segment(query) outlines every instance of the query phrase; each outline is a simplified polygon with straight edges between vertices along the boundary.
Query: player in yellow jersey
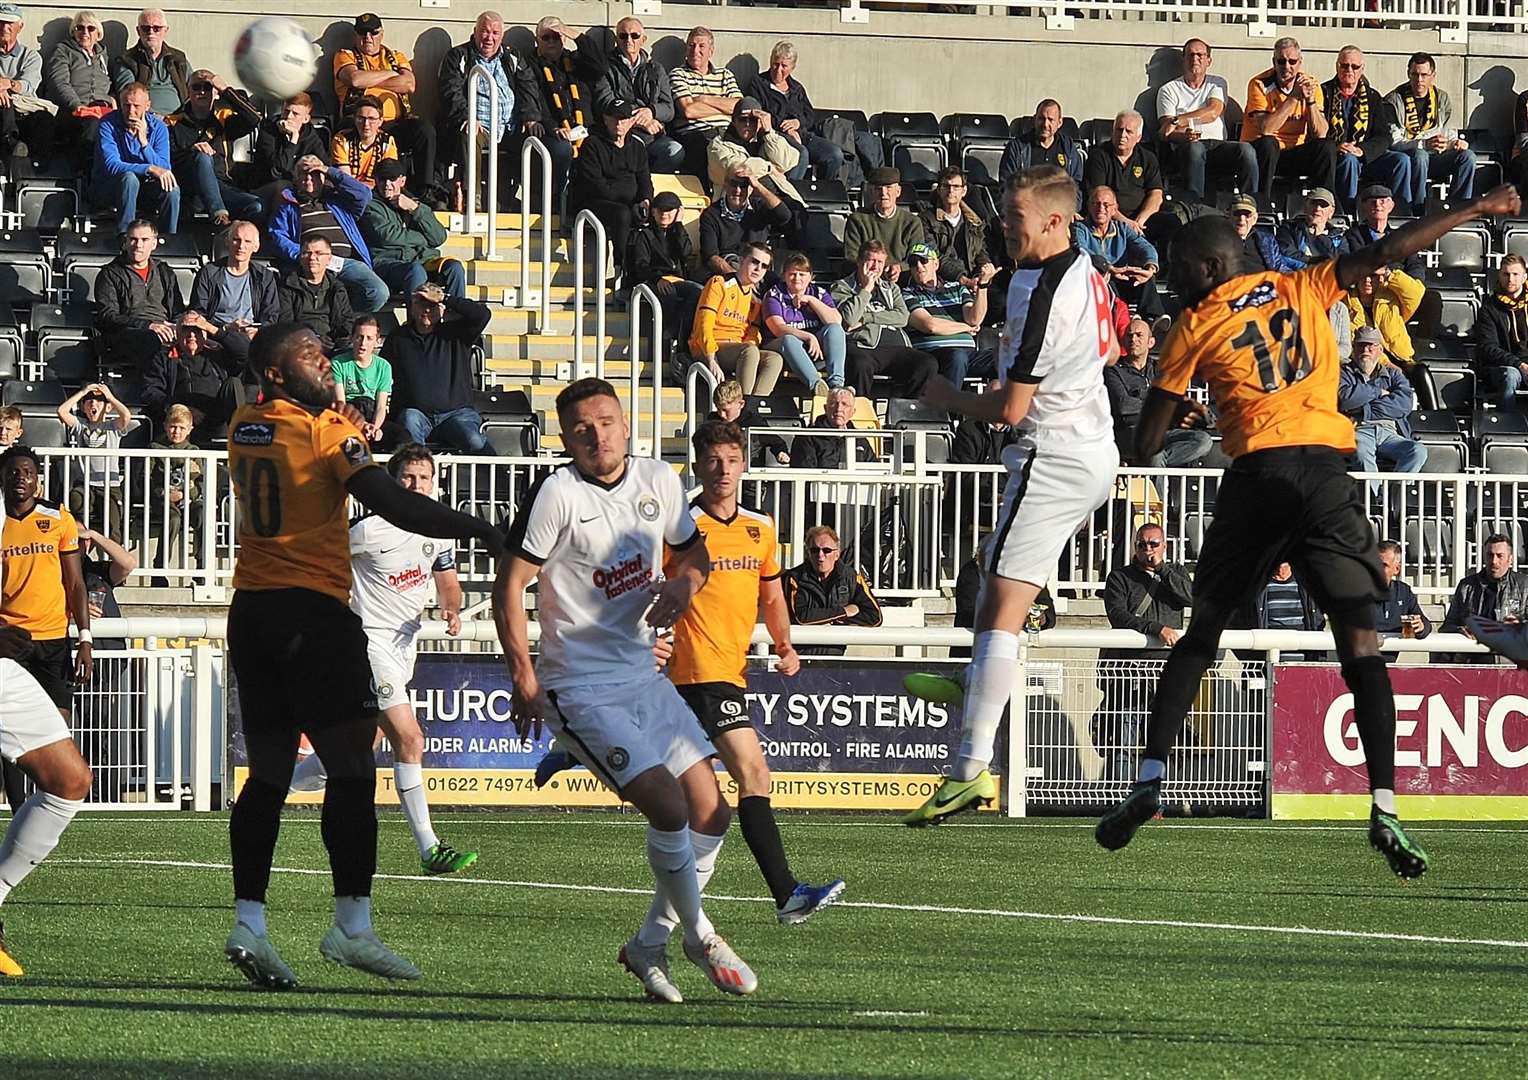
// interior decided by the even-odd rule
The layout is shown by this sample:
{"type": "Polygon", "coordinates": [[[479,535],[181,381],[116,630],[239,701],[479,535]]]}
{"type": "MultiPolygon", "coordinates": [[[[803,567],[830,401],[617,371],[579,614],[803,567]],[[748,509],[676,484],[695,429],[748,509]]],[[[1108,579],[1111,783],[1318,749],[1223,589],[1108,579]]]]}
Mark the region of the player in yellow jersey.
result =
{"type": "Polygon", "coordinates": [[[1236,461],[1226,472],[1195,573],[1192,619],[1164,668],[1151,709],[1147,740],[1136,783],[1128,797],[1099,821],[1095,837],[1106,849],[1119,850],[1157,811],[1169,754],[1231,614],[1249,600],[1279,562],[1289,561],[1330,619],[1345,682],[1354,694],[1354,710],[1373,797],[1368,838],[1396,874],[1411,880],[1426,872],[1429,857],[1405,832],[1396,817],[1394,786],[1395,717],[1391,686],[1374,627],[1374,603],[1385,585],[1374,535],[1344,461],[1355,445],[1353,425],[1337,409],[1340,358],[1326,311],[1369,273],[1428,247],[1451,230],[1486,215],[1517,215],[1521,204],[1514,187],[1504,186],[1456,210],[1424,218],[1369,245],[1297,273],[1242,273],[1242,243],[1228,218],[1203,218],[1185,227],[1172,242],[1171,283],[1186,306],[1168,336],[1137,430],[1136,453],[1144,459],[1157,452],[1193,377],[1207,380],[1218,409],[1225,449],[1236,461]]]}
{"type": "Polygon", "coordinates": [[[335,381],[317,336],[295,323],[276,323],[261,329],[251,344],[249,365],[260,379],[263,403],[238,409],[229,425],[229,465],[237,501],[236,529],[239,546],[226,634],[237,685],[250,772],[229,820],[237,916],[224,953],[257,987],[290,990],[297,981],[266,936],[264,903],[282,811],[303,733],[326,763],[329,775],[322,815],[322,836],[330,857],[336,902],[335,923],[319,945],[324,958],[387,978],[418,978],[419,969],[384,946],[370,927],[370,892],[376,864],[375,761],[372,748],[377,709],[364,629],[348,605],[351,583],[347,498],[352,495],[378,515],[412,534],[481,541],[497,554],[503,536],[490,525],[403,488],[372,460],[354,409],[332,407],[335,381]]]}

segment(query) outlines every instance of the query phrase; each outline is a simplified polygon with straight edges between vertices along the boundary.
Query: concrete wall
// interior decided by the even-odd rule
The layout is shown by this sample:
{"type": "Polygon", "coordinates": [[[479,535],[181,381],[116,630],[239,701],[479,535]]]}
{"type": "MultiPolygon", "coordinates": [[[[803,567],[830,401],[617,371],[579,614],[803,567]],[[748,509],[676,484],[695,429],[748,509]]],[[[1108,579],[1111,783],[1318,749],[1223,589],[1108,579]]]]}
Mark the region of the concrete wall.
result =
{"type": "MultiPolygon", "coordinates": [[[[1176,48],[1190,34],[1208,39],[1215,51],[1212,71],[1227,78],[1236,101],[1243,97],[1248,77],[1268,66],[1271,38],[1251,38],[1241,23],[1079,20],[1072,32],[1047,32],[1041,18],[973,16],[873,11],[868,25],[842,24],[836,10],[665,4],[663,14],[643,19],[660,60],[670,67],[681,62],[687,28],[701,21],[716,32],[718,57],[744,81],[767,59],[772,43],[789,36],[801,56],[797,73],[817,105],[877,112],[888,109],[1028,115],[1041,97],[1057,97],[1067,114],[1081,119],[1107,115],[1151,98],[1149,91],[1177,74],[1176,48]]],[[[1528,63],[1519,37],[1476,32],[1467,45],[1442,45],[1435,32],[1279,27],[1302,40],[1311,72],[1330,79],[1338,47],[1356,42],[1368,53],[1370,80],[1384,93],[1404,79],[1406,59],[1414,50],[1430,51],[1439,60],[1439,82],[1474,127],[1509,123],[1512,100],[1528,83],[1528,63]]],[[[466,39],[479,7],[462,5],[428,8],[395,0],[366,0],[345,6],[321,0],[301,5],[300,19],[332,51],[351,42],[350,22],[360,10],[374,10],[384,18],[387,42],[415,58],[425,88],[449,45],[466,39]]],[[[262,14],[300,6],[291,2],[264,7],[242,0],[207,8],[168,6],[169,41],[187,52],[193,63],[229,73],[233,43],[243,25],[262,14]]],[[[497,5],[517,42],[530,46],[530,27],[543,15],[558,14],[571,28],[611,24],[631,9],[623,4],[502,1],[497,5]]],[[[44,53],[65,35],[73,7],[27,3],[26,41],[43,40],[44,53]]],[[[110,50],[117,53],[136,40],[136,8],[98,8],[110,50]]],[[[430,110],[432,94],[425,90],[420,107],[430,110]]],[[[326,72],[321,81],[328,97],[332,83],[326,72]]]]}

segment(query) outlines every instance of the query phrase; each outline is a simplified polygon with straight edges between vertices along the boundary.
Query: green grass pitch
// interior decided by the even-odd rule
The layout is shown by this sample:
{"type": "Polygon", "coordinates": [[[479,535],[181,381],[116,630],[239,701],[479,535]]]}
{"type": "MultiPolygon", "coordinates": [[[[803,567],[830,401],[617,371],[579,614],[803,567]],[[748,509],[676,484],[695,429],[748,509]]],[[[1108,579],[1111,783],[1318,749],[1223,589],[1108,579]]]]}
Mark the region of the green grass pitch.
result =
{"type": "Polygon", "coordinates": [[[648,882],[641,823],[626,815],[438,814],[441,837],[483,855],[464,878],[422,879],[401,817],[383,815],[380,871],[374,899],[381,936],[425,969],[422,982],[397,987],[321,962],[315,947],[330,919],[327,867],[314,814],[288,813],[276,863],[270,902],[271,936],[305,984],[287,995],[253,992],[220,955],[231,917],[225,817],[81,815],[52,859],[14,893],[2,914],[26,978],[0,982],[0,1077],[309,1077],[786,1078],[915,1077],[1524,1077],[1528,1071],[1528,887],[1523,875],[1523,828],[1436,824],[1415,830],[1436,861],[1423,882],[1403,888],[1367,848],[1362,825],[1285,826],[1255,822],[1155,823],[1116,856],[1095,848],[1089,821],[980,821],[913,833],[880,816],[783,815],[786,845],[799,875],[848,879],[846,902],[799,928],[778,927],[747,849],[734,829],[709,892],[711,918],[760,975],[759,993],[744,1001],[719,995],[673,946],[674,976],[688,1000],[678,1007],[648,1004],[614,957],[645,911],[648,882]]]}

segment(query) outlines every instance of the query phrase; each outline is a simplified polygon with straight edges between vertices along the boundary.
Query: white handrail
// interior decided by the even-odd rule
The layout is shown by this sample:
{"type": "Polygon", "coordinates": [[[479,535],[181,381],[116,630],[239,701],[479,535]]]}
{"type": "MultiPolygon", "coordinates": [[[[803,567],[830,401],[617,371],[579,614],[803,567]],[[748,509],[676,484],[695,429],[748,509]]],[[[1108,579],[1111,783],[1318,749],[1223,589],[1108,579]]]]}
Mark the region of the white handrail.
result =
{"type": "Polygon", "coordinates": [[[478,187],[477,178],[479,151],[477,144],[477,95],[480,85],[487,84],[489,102],[487,152],[488,156],[487,169],[486,217],[487,237],[485,257],[488,261],[497,260],[498,159],[498,141],[500,136],[501,104],[498,85],[483,68],[476,66],[468,76],[466,92],[469,103],[469,119],[464,133],[465,193],[464,231],[469,235],[476,235],[479,224],[476,208],[478,187]]]}
{"type": "Polygon", "coordinates": [[[643,310],[650,310],[653,318],[649,352],[653,371],[653,412],[651,456],[659,459],[662,455],[662,398],[665,337],[663,307],[655,292],[647,284],[639,284],[631,291],[628,303],[630,334],[629,354],[631,365],[631,452],[634,456],[638,451],[641,405],[639,395],[639,371],[641,355],[641,318],[643,310]]]}
{"type": "Polygon", "coordinates": [[[685,432],[686,444],[686,475],[693,477],[694,457],[693,444],[689,441],[701,422],[701,418],[708,414],[718,382],[707,364],[698,361],[692,362],[687,370],[685,380],[687,411],[687,419],[685,432]],[[704,406],[696,393],[700,381],[706,385],[704,406]]]}
{"type": "Polygon", "coordinates": [[[539,138],[532,136],[523,141],[521,152],[520,245],[520,282],[517,303],[522,308],[529,306],[530,288],[529,260],[530,256],[531,156],[537,154],[540,161],[540,176],[541,286],[539,298],[540,315],[537,333],[550,334],[550,302],[552,243],[551,218],[552,163],[549,151],[539,138]]]}
{"type": "MultiPolygon", "coordinates": [[[[592,211],[583,208],[576,216],[572,233],[574,268],[574,334],[573,361],[575,378],[585,377],[584,352],[585,231],[592,228],[597,248],[598,272],[595,285],[596,351],[593,373],[596,378],[604,378],[606,318],[606,255],[607,235],[604,225],[592,211]]],[[[633,407],[631,438],[635,439],[636,414],[633,407]]]]}

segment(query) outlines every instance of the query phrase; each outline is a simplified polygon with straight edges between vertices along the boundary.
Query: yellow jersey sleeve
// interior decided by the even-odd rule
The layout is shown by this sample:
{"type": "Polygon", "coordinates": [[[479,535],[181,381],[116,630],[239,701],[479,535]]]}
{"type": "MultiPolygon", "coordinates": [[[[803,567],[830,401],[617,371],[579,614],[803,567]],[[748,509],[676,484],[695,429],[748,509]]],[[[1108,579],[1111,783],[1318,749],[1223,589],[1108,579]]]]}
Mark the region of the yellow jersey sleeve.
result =
{"type": "Polygon", "coordinates": [[[761,567],[761,580],[769,580],[778,579],[783,573],[778,561],[778,545],[777,532],[773,520],[766,515],[763,527],[765,538],[763,563],[761,567]]]}
{"type": "Polygon", "coordinates": [[[1280,284],[1286,286],[1280,290],[1289,297],[1295,306],[1299,306],[1302,298],[1307,301],[1306,306],[1315,306],[1326,312],[1332,305],[1346,297],[1346,289],[1337,281],[1336,268],[1338,259],[1326,259],[1316,265],[1287,276],[1280,284]]]}
{"type": "Polygon", "coordinates": [[[338,413],[326,411],[315,420],[315,450],[321,467],[327,470],[336,483],[343,485],[360,470],[374,464],[366,439],[357,427],[338,413]]]}
{"type": "Polygon", "coordinates": [[[80,547],[78,523],[70,511],[60,507],[60,528],[61,536],[59,544],[59,551],[60,555],[78,552],[80,547]]]}
{"type": "Polygon", "coordinates": [[[1168,334],[1157,363],[1157,374],[1154,387],[1180,397],[1185,395],[1195,374],[1195,353],[1192,347],[1186,320],[1180,319],[1174,323],[1168,334]]]}

